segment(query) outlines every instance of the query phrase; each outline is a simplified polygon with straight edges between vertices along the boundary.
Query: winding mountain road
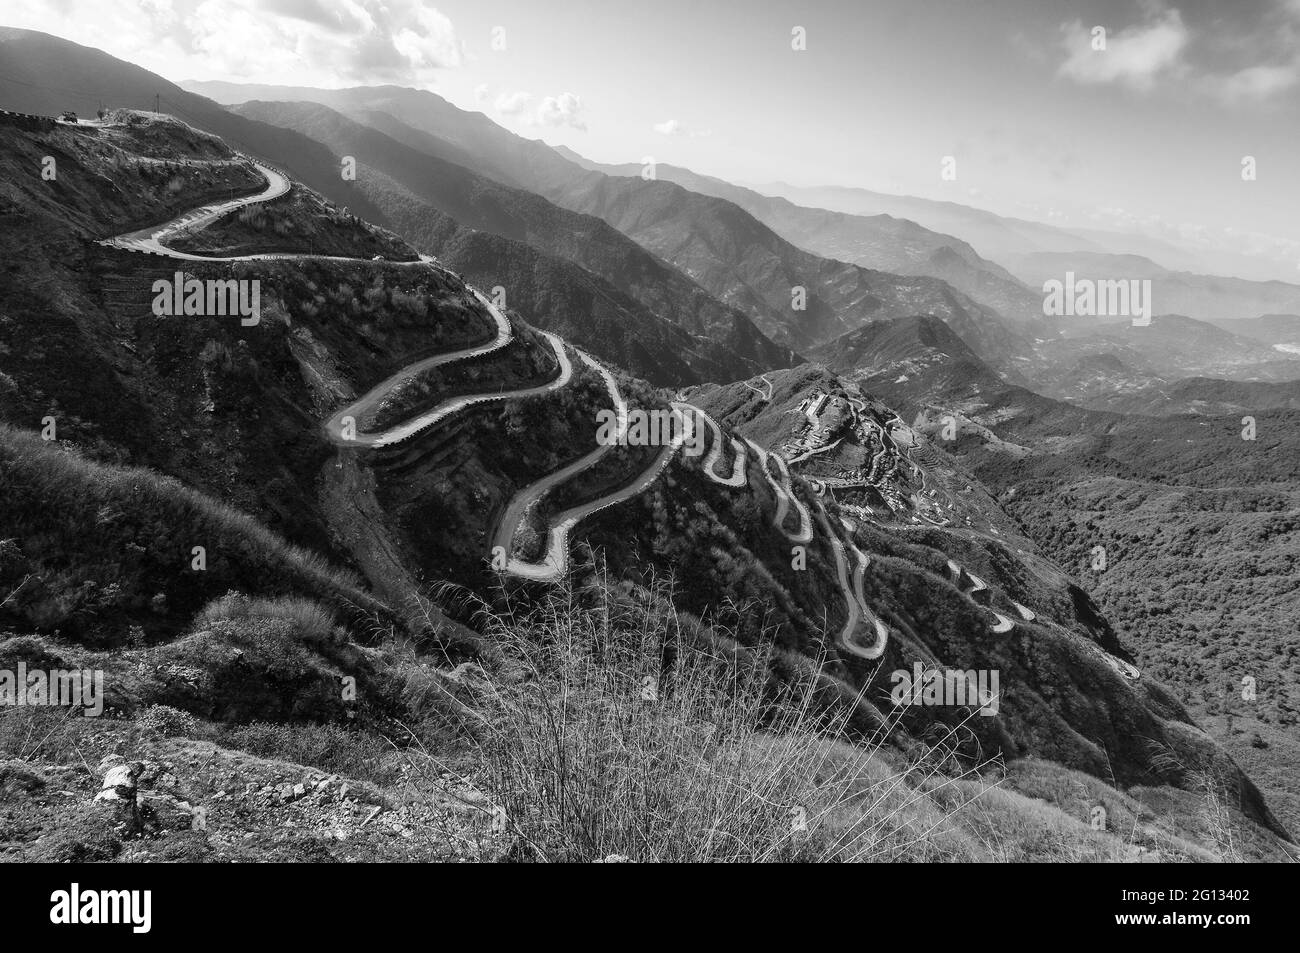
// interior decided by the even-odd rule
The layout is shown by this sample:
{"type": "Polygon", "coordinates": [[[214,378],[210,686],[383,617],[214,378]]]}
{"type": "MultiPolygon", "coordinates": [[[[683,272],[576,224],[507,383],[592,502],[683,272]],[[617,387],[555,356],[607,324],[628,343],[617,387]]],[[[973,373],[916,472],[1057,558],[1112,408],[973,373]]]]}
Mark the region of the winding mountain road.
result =
{"type": "Polygon", "coordinates": [[[706,475],[716,483],[733,488],[743,486],[747,481],[745,444],[738,438],[732,437],[730,441],[733,452],[733,471],[729,477],[718,477],[717,466],[723,450],[723,438],[720,428],[710,415],[698,408],[693,408],[699,417],[707,423],[712,433],[711,449],[704,462],[703,469],[706,475]]]}
{"type": "MultiPolygon", "coordinates": [[[[227,213],[246,206],[266,202],[290,192],[291,184],[287,176],[271,167],[254,160],[249,160],[267,180],[267,187],[260,193],[199,207],[159,226],[144,229],[107,239],[104,243],[131,250],[156,254],[183,260],[216,261],[256,260],[262,258],[291,257],[282,255],[256,255],[229,257],[201,256],[178,251],[167,246],[166,240],[185,230],[203,228],[227,213]]],[[[292,256],[297,257],[325,257],[321,256],[292,256]]]]}
{"type": "MultiPolygon", "coordinates": [[[[716,473],[723,447],[722,430],[707,413],[691,404],[674,401],[670,406],[678,424],[670,444],[663,446],[651,464],[631,484],[556,514],[549,523],[545,552],[538,563],[509,556],[515,536],[530,507],[563,482],[597,464],[626,435],[628,411],[612,373],[588,354],[575,348],[581,360],[603,378],[619,420],[616,438],[519,491],[508,504],[493,535],[494,555],[507,554],[502,571],[521,578],[547,582],[557,581],[568,570],[568,534],[584,518],[644,492],[657,480],[702,420],[712,430],[713,445],[701,468],[708,479],[723,486],[738,488],[748,485],[750,450],[778,501],[773,524],[792,544],[805,545],[814,539],[813,516],[795,493],[786,459],[747,440],[731,438],[734,461],[730,476],[716,473]],[[798,528],[792,532],[785,525],[792,507],[798,516],[798,528]]],[[[496,336],[487,343],[425,358],[394,373],[321,424],[329,440],[339,446],[382,447],[400,443],[473,406],[488,402],[548,394],[568,385],[574,373],[563,339],[542,331],[555,356],[559,373],[549,383],[506,391],[486,392],[449,398],[410,419],[377,432],[361,431],[357,426],[426,370],[492,354],[508,345],[515,336],[508,319],[476,289],[467,285],[496,325],[496,336]]],[[[236,256],[202,256],[170,248],[166,242],[184,230],[204,228],[232,210],[278,198],[292,188],[289,178],[270,166],[249,158],[268,183],[261,193],[199,207],[165,223],[102,240],[102,245],[184,261],[220,262],[274,260],[366,261],[358,258],[300,253],[264,253],[236,256]]],[[[846,620],[835,642],[846,653],[869,660],[879,659],[887,646],[890,630],[869,608],[862,587],[869,558],[850,540],[847,548],[833,529],[819,499],[816,517],[835,554],[838,580],[845,604],[846,620]],[[870,645],[859,642],[859,630],[865,625],[873,637],[870,645]],[[848,549],[855,561],[850,581],[848,549]]],[[[429,256],[421,254],[417,261],[385,263],[447,270],[429,256]]],[[[772,383],[764,379],[768,392],[759,396],[770,400],[772,383]]]]}
{"type": "Polygon", "coordinates": [[[476,289],[471,289],[478,300],[492,315],[498,326],[498,337],[484,346],[440,354],[409,365],[381,382],[352,404],[335,413],[325,425],[326,432],[336,444],[376,447],[396,444],[471,406],[489,402],[543,395],[564,387],[571,380],[573,371],[563,340],[549,332],[541,332],[552,348],[558,367],[557,377],[545,384],[495,392],[487,392],[449,398],[417,416],[378,433],[357,432],[356,425],[388,396],[429,369],[487,355],[507,345],[514,337],[507,319],[476,289]]]}
{"type": "Polygon", "coordinates": [[[760,471],[767,479],[777,499],[777,509],[773,522],[777,529],[785,533],[792,543],[804,545],[812,540],[812,529],[810,515],[806,507],[793,494],[789,472],[784,459],[777,453],[770,453],[752,441],[745,439],[745,443],[758,459],[760,471]],[[786,515],[793,504],[800,516],[800,529],[792,534],[784,529],[786,515]],[[780,480],[774,479],[768,465],[770,460],[775,460],[780,474],[780,480]]]}
{"type": "MultiPolygon", "coordinates": [[[[529,508],[536,504],[552,489],[573,476],[594,466],[623,439],[628,427],[628,409],[614,378],[606,368],[585,352],[577,350],[581,359],[603,377],[612,403],[618,414],[618,425],[614,441],[599,444],[593,451],[522,489],[511,499],[498,524],[492,545],[508,555],[503,569],[510,574],[539,581],[555,581],[566,571],[568,553],[567,540],[569,531],[581,516],[573,519],[573,510],[566,511],[558,516],[548,531],[547,547],[542,562],[531,563],[509,555],[515,535],[529,508]],[[565,518],[572,519],[572,523],[565,523],[565,518]]],[[[614,499],[620,490],[603,499],[597,510],[634,494],[614,499]]]]}

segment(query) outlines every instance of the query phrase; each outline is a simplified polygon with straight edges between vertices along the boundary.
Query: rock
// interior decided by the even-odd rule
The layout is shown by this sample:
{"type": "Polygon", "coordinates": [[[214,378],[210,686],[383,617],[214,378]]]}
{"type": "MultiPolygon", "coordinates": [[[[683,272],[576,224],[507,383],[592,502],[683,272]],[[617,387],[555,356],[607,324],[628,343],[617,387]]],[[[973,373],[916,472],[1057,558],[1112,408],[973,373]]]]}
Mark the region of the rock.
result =
{"type": "MultiPolygon", "coordinates": [[[[117,759],[117,763],[110,764],[105,771],[100,792],[94,797],[95,801],[129,801],[134,803],[136,799],[137,781],[143,770],[143,765],[138,762],[125,763],[119,756],[109,756],[117,759]]],[[[101,761],[101,770],[106,766],[101,761]]]]}
{"type": "Polygon", "coordinates": [[[306,793],[306,786],[302,783],[298,783],[293,786],[292,791],[295,799],[303,797],[306,793]]]}
{"type": "Polygon", "coordinates": [[[142,762],[126,762],[119,755],[109,755],[102,760],[99,767],[104,774],[101,789],[92,801],[112,805],[117,823],[123,824],[128,833],[137,833],[142,825],[137,802],[137,780],[144,770],[142,762]]]}
{"type": "Polygon", "coordinates": [[[45,787],[47,780],[42,774],[20,761],[6,760],[0,762],[0,795],[11,796],[20,794],[30,795],[45,787]]]}
{"type": "Polygon", "coordinates": [[[189,830],[193,828],[195,811],[189,803],[167,794],[146,793],[140,797],[140,806],[147,822],[150,820],[161,829],[171,831],[189,830]]]}
{"type": "Polygon", "coordinates": [[[101,775],[105,773],[114,766],[125,764],[125,760],[121,755],[115,754],[107,754],[101,761],[97,767],[101,775]]]}

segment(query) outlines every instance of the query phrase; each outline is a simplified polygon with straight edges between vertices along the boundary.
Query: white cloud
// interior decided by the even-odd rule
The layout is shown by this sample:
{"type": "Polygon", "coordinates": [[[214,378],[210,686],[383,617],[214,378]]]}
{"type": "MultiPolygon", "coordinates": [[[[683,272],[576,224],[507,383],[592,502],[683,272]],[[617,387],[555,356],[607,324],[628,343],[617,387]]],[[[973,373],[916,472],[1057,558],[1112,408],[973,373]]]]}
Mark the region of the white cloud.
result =
{"type": "Polygon", "coordinates": [[[1077,20],[1061,26],[1064,57],[1057,74],[1085,85],[1116,84],[1145,92],[1174,80],[1196,94],[1216,98],[1229,105],[1269,101],[1300,84],[1300,0],[1273,0],[1272,6],[1255,6],[1243,17],[1208,19],[1193,29],[1178,9],[1165,7],[1162,0],[1140,0],[1147,19],[1106,36],[1106,49],[1094,50],[1092,28],[1077,20]]]}
{"type": "MultiPolygon", "coordinates": [[[[585,131],[587,127],[581,115],[583,105],[580,97],[571,93],[563,93],[558,96],[546,96],[539,101],[532,93],[524,91],[497,94],[492,106],[498,115],[509,117],[526,126],[566,126],[585,131]]],[[[482,102],[487,98],[488,90],[486,85],[479,88],[483,90],[482,102]]]]}
{"type": "Polygon", "coordinates": [[[587,127],[580,114],[583,107],[580,97],[574,94],[566,92],[557,97],[547,97],[538,105],[537,118],[540,124],[552,126],[566,126],[585,131],[587,127]]]}
{"type": "Polygon", "coordinates": [[[1094,50],[1091,29],[1078,20],[1062,26],[1064,48],[1067,55],[1059,70],[1059,74],[1084,84],[1118,83],[1142,90],[1150,89],[1160,76],[1180,72],[1182,54],[1190,41],[1190,33],[1177,9],[1171,9],[1152,16],[1146,23],[1130,26],[1117,32],[1108,32],[1105,50],[1094,50]]]}
{"type": "Polygon", "coordinates": [[[678,119],[670,119],[660,123],[656,123],[652,127],[654,132],[667,136],[686,136],[690,138],[700,138],[712,136],[712,129],[690,129],[678,119]]]}
{"type": "Polygon", "coordinates": [[[1087,216],[1092,222],[1107,230],[1153,238],[1198,251],[1210,251],[1257,258],[1283,265],[1300,260],[1300,241],[1252,230],[1232,227],[1212,227],[1203,224],[1171,221],[1158,214],[1139,215],[1119,207],[1100,207],[1092,210],[1087,216]]]}
{"type": "Polygon", "coordinates": [[[1212,87],[1216,93],[1229,103],[1269,99],[1274,95],[1295,86],[1300,80],[1300,62],[1288,65],[1274,66],[1254,66],[1243,69],[1223,79],[1216,80],[1212,87]]]}
{"type": "Polygon", "coordinates": [[[465,60],[464,48],[450,20],[424,0],[139,0],[134,3],[105,3],[100,0],[31,0],[5,10],[6,24],[50,32],[101,49],[177,81],[186,78],[325,86],[388,83],[425,87],[433,85],[439,70],[459,67],[465,60]]]}

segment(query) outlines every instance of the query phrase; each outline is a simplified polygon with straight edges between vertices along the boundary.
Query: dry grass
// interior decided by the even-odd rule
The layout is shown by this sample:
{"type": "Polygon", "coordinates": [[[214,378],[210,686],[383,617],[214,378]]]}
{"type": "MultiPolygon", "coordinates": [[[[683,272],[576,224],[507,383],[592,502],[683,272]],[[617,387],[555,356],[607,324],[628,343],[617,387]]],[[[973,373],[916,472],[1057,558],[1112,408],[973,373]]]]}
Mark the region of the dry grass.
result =
{"type": "Polygon", "coordinates": [[[603,583],[579,594],[564,588],[524,613],[483,611],[480,628],[501,647],[505,662],[476,683],[477,704],[487,720],[470,745],[464,777],[425,752],[427,765],[484,795],[479,803],[497,836],[512,839],[507,857],[527,861],[582,862],[612,858],[652,862],[745,862],[969,859],[952,837],[951,815],[963,802],[941,811],[922,789],[952,784],[937,766],[952,763],[947,753],[896,769],[880,754],[879,740],[848,737],[849,708],[828,709],[814,678],[774,678],[769,647],[725,653],[690,638],[662,591],[614,589],[603,583]]]}
{"type": "Polygon", "coordinates": [[[1184,779],[1184,787],[1200,799],[1199,820],[1205,845],[1213,850],[1222,863],[1240,863],[1247,859],[1242,853],[1238,829],[1240,821],[1234,817],[1233,807],[1241,804],[1240,785],[1236,777],[1205,758],[1190,764],[1170,746],[1153,740],[1147,743],[1152,751],[1152,762],[1156,769],[1184,779]]]}
{"type": "Polygon", "coordinates": [[[251,597],[242,593],[232,591],[211,601],[196,615],[192,628],[196,630],[209,627],[223,620],[274,619],[291,623],[298,638],[307,643],[320,647],[343,645],[348,639],[346,630],[336,626],[334,614],[316,600],[298,596],[286,596],[267,598],[251,597]]]}

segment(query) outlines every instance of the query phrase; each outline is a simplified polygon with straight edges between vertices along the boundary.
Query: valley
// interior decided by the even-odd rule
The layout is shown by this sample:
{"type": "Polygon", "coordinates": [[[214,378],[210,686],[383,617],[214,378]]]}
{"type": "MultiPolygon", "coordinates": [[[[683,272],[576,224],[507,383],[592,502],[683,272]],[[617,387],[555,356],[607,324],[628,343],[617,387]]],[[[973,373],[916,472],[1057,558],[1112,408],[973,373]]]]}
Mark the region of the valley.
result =
{"type": "MultiPolygon", "coordinates": [[[[318,90],[301,100],[215,103],[167,84],[170,113],[116,105],[86,124],[34,112],[0,114],[0,490],[0,665],[101,671],[106,718],[90,726],[49,711],[0,712],[0,857],[21,860],[470,860],[715,859],[1293,861],[1296,799],[1283,778],[1294,713],[1295,383],[1287,320],[1254,320],[1238,333],[1202,319],[1157,312],[1147,327],[1043,321],[1020,278],[964,239],[881,213],[813,209],[671,166],[654,182],[517,135],[415,89],[318,90]],[[997,695],[894,699],[890,681],[921,670],[956,672],[997,695]],[[252,314],[183,303],[184,278],[210,288],[256,288],[252,314]],[[675,806],[674,793],[705,784],[758,793],[716,815],[675,806]],[[94,786],[124,763],[141,788],[136,809],[106,805],[94,786]],[[790,830],[788,814],[808,802],[814,832],[790,830]],[[756,839],[699,838],[711,825],[756,839]]],[[[139,92],[166,81],[63,42],[6,30],[0,48],[14,53],[0,89],[13,107],[48,108],[36,64],[64,64],[73,85],[98,71],[139,92]]]]}

